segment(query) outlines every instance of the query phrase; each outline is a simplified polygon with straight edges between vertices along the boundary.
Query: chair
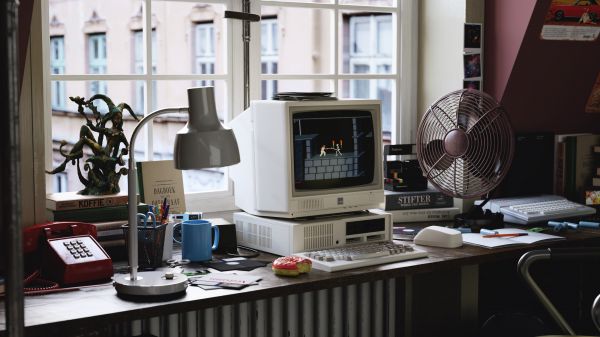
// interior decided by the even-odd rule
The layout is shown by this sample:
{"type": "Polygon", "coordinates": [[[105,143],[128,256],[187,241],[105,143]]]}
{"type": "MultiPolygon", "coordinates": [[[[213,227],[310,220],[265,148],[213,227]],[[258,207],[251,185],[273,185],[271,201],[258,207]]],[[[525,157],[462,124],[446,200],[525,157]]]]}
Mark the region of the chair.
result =
{"type": "MultiPolygon", "coordinates": [[[[557,324],[562,330],[565,335],[547,335],[542,337],[577,336],[571,327],[534,280],[530,274],[529,269],[535,262],[543,260],[566,261],[578,261],[593,260],[600,261],[600,249],[596,248],[580,248],[552,249],[548,249],[531,251],[526,253],[519,259],[518,266],[518,270],[524,279],[526,283],[531,289],[544,307],[557,324]]],[[[591,310],[591,318],[596,327],[600,332],[600,294],[594,300],[591,310]]]]}

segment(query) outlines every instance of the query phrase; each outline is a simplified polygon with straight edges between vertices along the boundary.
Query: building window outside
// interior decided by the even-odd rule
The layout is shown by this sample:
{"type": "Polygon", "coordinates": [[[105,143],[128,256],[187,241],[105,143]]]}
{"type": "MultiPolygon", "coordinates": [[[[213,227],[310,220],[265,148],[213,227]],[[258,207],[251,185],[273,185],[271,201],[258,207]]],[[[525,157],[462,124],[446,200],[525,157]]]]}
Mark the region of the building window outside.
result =
{"type": "MultiPolygon", "coordinates": [[[[210,23],[199,23],[195,24],[194,42],[195,50],[195,70],[197,74],[215,74],[215,48],[214,29],[214,25],[211,21],[210,23]]],[[[198,86],[214,86],[214,81],[210,80],[201,80],[196,82],[198,86]]]]}
{"type": "MultiPolygon", "coordinates": [[[[106,37],[106,33],[88,34],[88,72],[91,74],[105,74],[107,71],[107,58],[106,37]]],[[[91,81],[90,86],[90,96],[96,94],[107,94],[107,85],[105,81],[97,81],[91,81]]]]}
{"type": "MultiPolygon", "coordinates": [[[[391,73],[393,61],[393,50],[391,41],[393,41],[392,18],[390,14],[380,14],[376,15],[355,15],[349,17],[350,45],[350,53],[349,57],[350,73],[355,74],[387,74],[391,73]]],[[[382,100],[383,124],[383,130],[391,130],[392,85],[392,81],[385,79],[375,80],[350,80],[350,87],[351,97],[362,98],[376,97],[382,100]]]]}
{"type": "MultiPolygon", "coordinates": [[[[134,68],[133,74],[144,74],[145,56],[145,49],[143,43],[143,30],[137,30],[133,32],[133,50],[134,60],[133,64],[134,68]]],[[[146,110],[145,103],[146,105],[145,92],[146,92],[145,85],[145,81],[135,81],[134,88],[134,111],[138,114],[142,114],[146,110]]],[[[151,35],[152,41],[152,73],[156,74],[157,52],[156,30],[154,28],[151,35]]],[[[157,106],[157,99],[156,95],[151,95],[152,100],[150,110],[155,110],[157,106]]],[[[157,82],[154,79],[153,83],[153,87],[156,87],[157,82]]]]}
{"type": "MultiPolygon", "coordinates": [[[[278,27],[277,18],[271,18],[263,18],[261,21],[261,72],[264,74],[277,74],[278,70],[278,48],[279,50],[278,42],[278,27]]],[[[273,80],[268,81],[261,81],[261,99],[271,99],[277,92],[277,81],[273,80]]]]}
{"type": "MultiPolygon", "coordinates": [[[[51,74],[64,74],[65,70],[64,36],[52,36],[50,39],[50,70],[51,74]]],[[[51,85],[53,93],[51,97],[51,101],[52,109],[57,110],[65,110],[65,86],[64,82],[58,81],[52,81],[51,85]]]]}

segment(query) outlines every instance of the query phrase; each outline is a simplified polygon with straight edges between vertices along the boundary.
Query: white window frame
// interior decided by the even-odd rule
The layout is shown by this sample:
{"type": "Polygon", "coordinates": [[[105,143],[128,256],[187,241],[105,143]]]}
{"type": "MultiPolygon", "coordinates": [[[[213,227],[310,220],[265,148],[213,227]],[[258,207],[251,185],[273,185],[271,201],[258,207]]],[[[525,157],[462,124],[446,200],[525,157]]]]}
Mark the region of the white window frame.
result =
{"type": "MultiPolygon", "coordinates": [[[[250,74],[251,82],[250,99],[261,99],[261,80],[316,80],[333,80],[335,93],[339,93],[339,84],[341,80],[352,79],[392,79],[397,82],[395,106],[391,109],[401,113],[392,114],[393,136],[399,143],[413,142],[416,129],[416,99],[418,15],[418,0],[399,0],[396,7],[386,7],[356,6],[339,4],[339,0],[335,0],[331,4],[272,1],[251,1],[251,13],[260,13],[261,6],[304,7],[320,9],[333,9],[335,12],[332,32],[338,36],[339,28],[339,11],[344,9],[394,13],[392,25],[398,26],[397,33],[393,35],[397,42],[393,58],[398,61],[393,65],[394,74],[339,74],[339,59],[334,57],[333,64],[334,74],[299,75],[261,74],[260,41],[260,23],[251,23],[252,39],[250,45],[250,74]]],[[[241,37],[242,22],[238,20],[226,20],[223,29],[227,42],[223,46],[227,51],[226,71],[222,74],[157,75],[148,73],[147,69],[151,69],[151,38],[152,24],[146,13],[151,12],[152,0],[142,0],[144,5],[143,17],[144,31],[144,43],[146,47],[146,60],[144,74],[50,74],[49,55],[48,15],[49,5],[47,1],[41,1],[42,17],[42,29],[43,76],[44,83],[48,84],[52,81],[115,80],[146,81],[146,90],[154,90],[153,80],[219,80],[224,82],[227,90],[226,123],[244,109],[243,66],[241,59],[243,52],[243,45],[241,37]]],[[[232,182],[225,191],[190,193],[186,194],[186,203],[190,209],[198,209],[208,212],[234,209],[232,182]]],[[[153,150],[152,141],[153,135],[151,122],[148,124],[145,138],[138,140],[138,147],[142,146],[146,148],[146,160],[152,160],[153,150]]],[[[224,4],[228,10],[241,11],[241,1],[231,0],[204,0],[199,3],[224,4]]],[[[51,116],[50,85],[45,85],[44,101],[45,116],[51,116]]],[[[51,145],[51,118],[44,117],[46,143],[51,145]]],[[[45,160],[46,169],[52,169],[52,149],[47,145],[45,160]]],[[[46,177],[46,190],[50,190],[53,182],[51,175],[46,177]]],[[[146,107],[150,106],[151,95],[145,95],[146,107]]],[[[336,42],[334,49],[334,56],[340,47],[336,42]]],[[[145,115],[151,112],[146,110],[145,115]]]]}

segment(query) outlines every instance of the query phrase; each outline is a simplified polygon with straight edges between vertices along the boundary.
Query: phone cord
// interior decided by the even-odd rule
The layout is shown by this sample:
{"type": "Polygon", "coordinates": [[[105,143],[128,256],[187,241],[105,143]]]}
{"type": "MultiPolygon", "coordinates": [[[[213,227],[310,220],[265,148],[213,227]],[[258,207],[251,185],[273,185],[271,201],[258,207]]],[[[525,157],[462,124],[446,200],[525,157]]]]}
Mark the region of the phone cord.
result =
{"type": "Polygon", "coordinates": [[[48,293],[55,289],[59,288],[59,284],[53,281],[47,280],[40,278],[40,273],[38,269],[24,279],[24,295],[39,295],[48,293]],[[35,287],[29,287],[32,283],[36,285],[35,287]]]}

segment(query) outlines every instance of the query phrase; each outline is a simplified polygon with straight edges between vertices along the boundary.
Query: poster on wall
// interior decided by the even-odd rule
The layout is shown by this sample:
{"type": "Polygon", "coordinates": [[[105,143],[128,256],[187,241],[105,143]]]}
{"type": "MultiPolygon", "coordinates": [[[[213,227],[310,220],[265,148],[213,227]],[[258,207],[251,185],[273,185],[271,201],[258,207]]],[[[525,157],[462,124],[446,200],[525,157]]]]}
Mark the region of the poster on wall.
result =
{"type": "Polygon", "coordinates": [[[597,40],[600,32],[600,5],[597,0],[552,0],[549,8],[546,14],[545,20],[540,37],[543,40],[593,41],[597,40]]]}
{"type": "Polygon", "coordinates": [[[585,112],[590,113],[600,113],[600,73],[599,73],[596,79],[595,83],[593,87],[590,95],[588,98],[585,108],[585,112]]]}
{"type": "Polygon", "coordinates": [[[481,81],[477,80],[463,80],[463,89],[468,89],[481,90],[481,81]]]}
{"type": "Polygon", "coordinates": [[[481,54],[477,53],[473,54],[466,54],[463,56],[464,70],[464,75],[465,79],[480,77],[482,76],[481,67],[481,54]]]}

